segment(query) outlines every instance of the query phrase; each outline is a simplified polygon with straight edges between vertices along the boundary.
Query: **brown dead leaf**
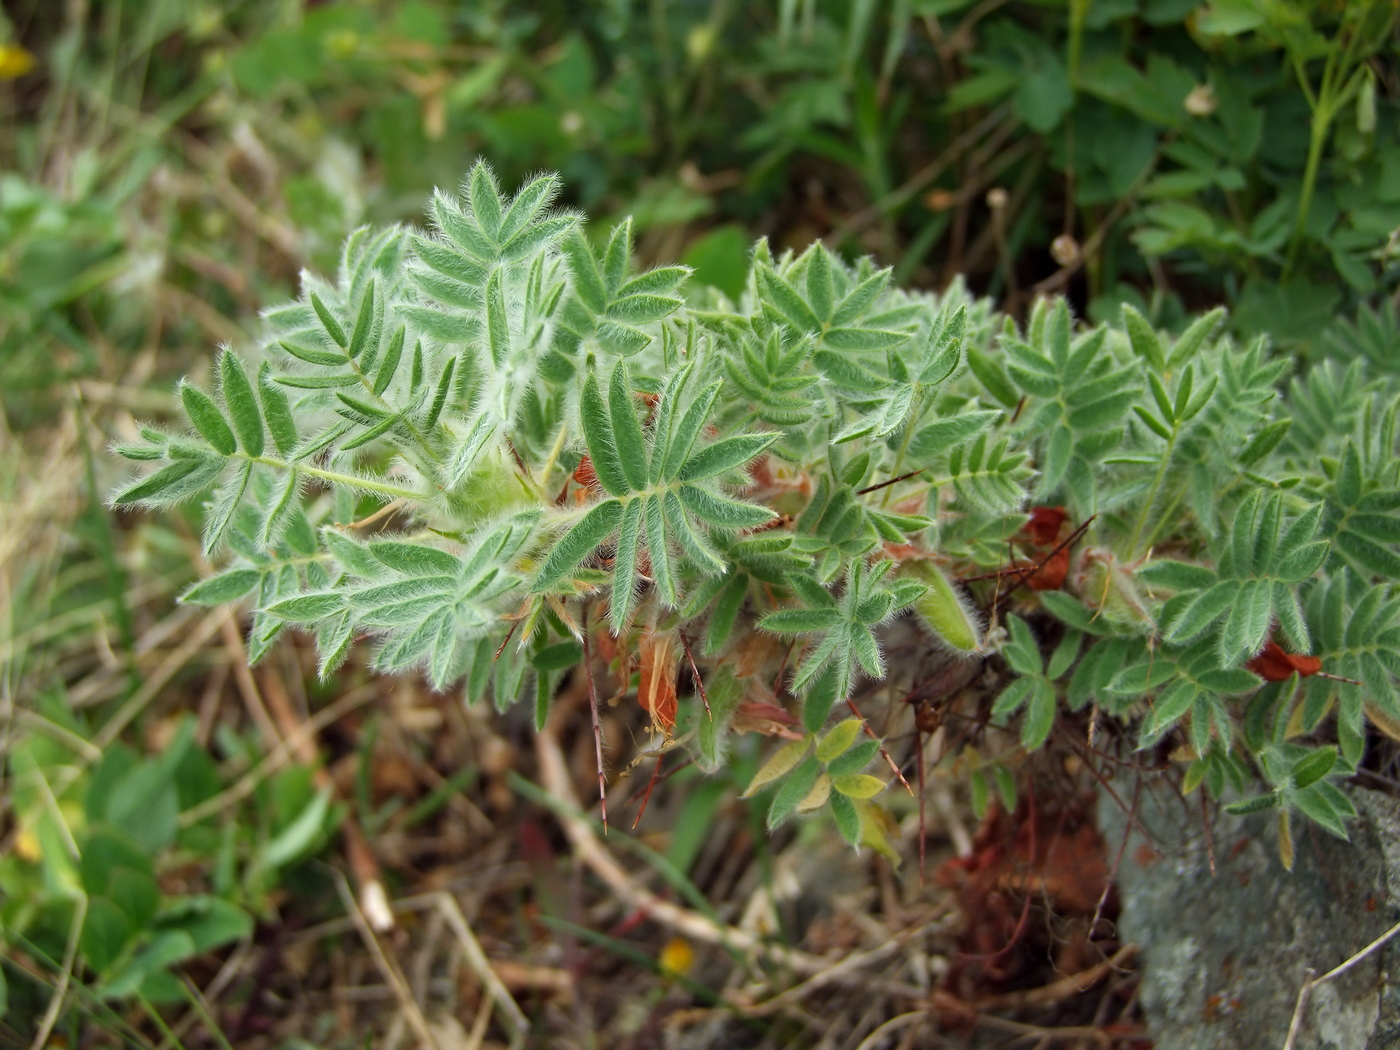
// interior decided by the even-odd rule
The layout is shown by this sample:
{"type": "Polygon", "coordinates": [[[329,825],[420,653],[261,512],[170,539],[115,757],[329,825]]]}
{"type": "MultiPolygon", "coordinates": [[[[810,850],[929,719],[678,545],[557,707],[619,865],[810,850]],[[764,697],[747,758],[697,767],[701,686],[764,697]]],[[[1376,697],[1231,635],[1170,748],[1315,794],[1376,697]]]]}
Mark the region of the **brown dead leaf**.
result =
{"type": "Polygon", "coordinates": [[[675,635],[669,632],[647,632],[642,635],[639,646],[640,670],[638,697],[641,706],[650,714],[653,728],[669,738],[675,725],[677,710],[676,680],[679,664],[675,635]]]}

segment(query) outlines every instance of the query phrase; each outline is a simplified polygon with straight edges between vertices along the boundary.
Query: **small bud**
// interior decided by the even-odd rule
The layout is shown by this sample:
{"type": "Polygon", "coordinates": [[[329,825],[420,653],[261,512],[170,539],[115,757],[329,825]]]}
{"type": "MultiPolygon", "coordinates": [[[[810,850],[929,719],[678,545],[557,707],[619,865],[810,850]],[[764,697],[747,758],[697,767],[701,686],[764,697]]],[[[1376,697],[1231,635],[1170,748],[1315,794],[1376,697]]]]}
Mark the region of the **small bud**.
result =
{"type": "Polygon", "coordinates": [[[935,188],[924,195],[924,203],[931,211],[943,211],[948,209],[956,203],[956,195],[947,190],[940,188],[935,188]]]}
{"type": "Polygon", "coordinates": [[[1062,234],[1054,239],[1051,246],[1050,252],[1056,263],[1063,267],[1068,267],[1078,262],[1081,256],[1080,246],[1076,239],[1070,234],[1062,234]]]}
{"type": "Polygon", "coordinates": [[[930,588],[914,604],[915,611],[932,633],[957,652],[965,654],[981,651],[983,644],[983,630],[979,618],[937,565],[927,560],[906,562],[901,568],[901,574],[917,580],[930,588]]]}
{"type": "Polygon", "coordinates": [[[1375,131],[1377,118],[1376,91],[1375,76],[1369,67],[1365,70],[1365,76],[1357,96],[1356,111],[1356,124],[1359,132],[1368,135],[1375,131]]]}
{"type": "Polygon", "coordinates": [[[1009,199],[1009,195],[1005,189],[1001,187],[993,187],[986,193],[986,203],[988,208],[994,212],[998,212],[1005,208],[1009,199]]]}
{"type": "Polygon", "coordinates": [[[1210,116],[1217,108],[1218,104],[1212,84],[1202,84],[1196,86],[1189,92],[1184,101],[1184,107],[1190,115],[1198,117],[1210,116]]]}
{"type": "Polygon", "coordinates": [[[700,66],[711,54],[717,41],[717,34],[714,26],[708,22],[695,25],[686,36],[686,55],[693,65],[700,66]]]}

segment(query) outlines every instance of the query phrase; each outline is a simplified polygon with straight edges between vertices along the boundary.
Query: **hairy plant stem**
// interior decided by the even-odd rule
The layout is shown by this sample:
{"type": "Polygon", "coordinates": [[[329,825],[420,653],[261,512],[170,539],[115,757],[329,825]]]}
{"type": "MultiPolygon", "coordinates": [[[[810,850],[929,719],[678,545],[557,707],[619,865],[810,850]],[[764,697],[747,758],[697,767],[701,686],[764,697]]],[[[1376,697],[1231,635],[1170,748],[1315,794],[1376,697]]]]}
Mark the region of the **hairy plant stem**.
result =
{"type": "Polygon", "coordinates": [[[239,451],[235,457],[283,470],[294,470],[325,481],[399,498],[424,502],[432,499],[430,495],[375,480],[303,465],[264,455],[253,457],[239,451]]]}
{"type": "Polygon", "coordinates": [[[1179,425],[1175,425],[1168,442],[1157,472],[1145,498],[1138,517],[1126,548],[1129,562],[1138,556],[1138,544],[1171,462],[1179,433],[1179,425]]]}
{"type": "MultiPolygon", "coordinates": [[[[892,477],[897,477],[903,474],[903,464],[917,424],[922,406],[922,390],[916,387],[909,410],[909,419],[902,442],[897,454],[893,468],[890,473],[892,477]]],[[[892,486],[887,488],[881,502],[881,508],[887,508],[894,490],[892,486]]]]}

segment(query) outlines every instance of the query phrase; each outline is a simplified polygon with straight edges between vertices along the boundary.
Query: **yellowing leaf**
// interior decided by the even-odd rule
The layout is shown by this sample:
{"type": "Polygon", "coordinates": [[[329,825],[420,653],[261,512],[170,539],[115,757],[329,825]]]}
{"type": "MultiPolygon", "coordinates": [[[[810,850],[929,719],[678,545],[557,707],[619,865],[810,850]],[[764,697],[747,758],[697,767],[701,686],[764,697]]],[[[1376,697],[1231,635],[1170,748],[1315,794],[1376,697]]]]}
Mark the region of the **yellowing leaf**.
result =
{"type": "Polygon", "coordinates": [[[790,742],[778,750],[757,772],[742,797],[748,797],[766,785],[781,777],[792,770],[804,756],[811,744],[811,737],[804,737],[803,739],[790,742]]]}
{"type": "Polygon", "coordinates": [[[813,811],[825,805],[831,793],[832,785],[832,779],[827,773],[823,772],[819,776],[806,796],[797,805],[795,810],[799,813],[805,813],[813,811]]]}
{"type": "Polygon", "coordinates": [[[33,54],[21,46],[14,44],[0,45],[0,80],[11,80],[23,76],[33,70],[37,62],[33,54]]]}
{"type": "Polygon", "coordinates": [[[829,762],[849,749],[859,734],[863,723],[860,719],[852,718],[840,723],[831,730],[826,735],[817,745],[816,756],[823,763],[829,762]]]}
{"type": "Polygon", "coordinates": [[[855,804],[859,820],[862,844],[870,847],[888,859],[897,868],[902,860],[890,843],[889,836],[897,831],[897,827],[891,815],[877,804],[870,802],[859,802],[855,804]]]}
{"type": "Polygon", "coordinates": [[[855,799],[867,799],[873,797],[882,791],[886,785],[877,777],[862,773],[852,773],[840,776],[834,779],[833,786],[839,793],[855,799]]]}

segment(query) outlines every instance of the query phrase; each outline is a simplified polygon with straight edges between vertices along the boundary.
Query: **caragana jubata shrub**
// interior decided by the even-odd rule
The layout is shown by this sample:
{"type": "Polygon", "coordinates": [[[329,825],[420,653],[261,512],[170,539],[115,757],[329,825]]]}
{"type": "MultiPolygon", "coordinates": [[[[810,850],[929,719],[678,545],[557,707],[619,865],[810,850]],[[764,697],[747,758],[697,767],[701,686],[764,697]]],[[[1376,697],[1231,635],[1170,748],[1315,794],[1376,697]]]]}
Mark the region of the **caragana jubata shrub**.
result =
{"type": "Polygon", "coordinates": [[[768,821],[826,809],[848,841],[883,846],[874,801],[889,775],[871,738],[845,702],[887,675],[887,623],[906,614],[945,660],[987,661],[993,724],[1019,726],[1019,742],[969,765],[975,788],[1015,792],[1010,769],[1083,709],[1185,762],[1184,787],[1236,798],[1235,809],[1277,809],[1286,860],[1292,813],[1342,836],[1353,808],[1334,782],[1362,761],[1368,714],[1384,727],[1400,718],[1400,570],[1396,384],[1351,365],[1322,364],[1296,379],[1264,336],[1241,345],[1224,333],[1218,309],[1171,337],[1125,306],[1121,325],[1079,326],[1064,300],[1038,302],[1023,328],[956,284],[942,296],[899,290],[869,258],[849,263],[821,245],[776,257],[759,241],[738,303],[688,283],[686,267],[637,268],[629,222],[591,240],[579,215],[553,207],[559,182],[543,175],[506,197],[480,162],[457,195],[434,195],[428,230],[362,228],[348,238],[335,281],[304,273],[302,299],[267,311],[263,364],[223,350],[214,393],[180,384],[186,427],[141,427],[142,443],[115,450],[151,467],[112,497],[118,507],[204,500],[204,551],[225,567],[184,594],[190,604],[252,603],[248,658],[258,661],[288,625],[312,632],[326,676],[368,635],[381,673],[422,672],[437,690],[460,689],[468,701],[531,702],[540,725],[563,678],[586,664],[634,691],[660,733],[686,744],[706,770],[724,762],[731,718],[755,698],[788,738],[761,768],[750,791],[774,784],[768,821]]]}

